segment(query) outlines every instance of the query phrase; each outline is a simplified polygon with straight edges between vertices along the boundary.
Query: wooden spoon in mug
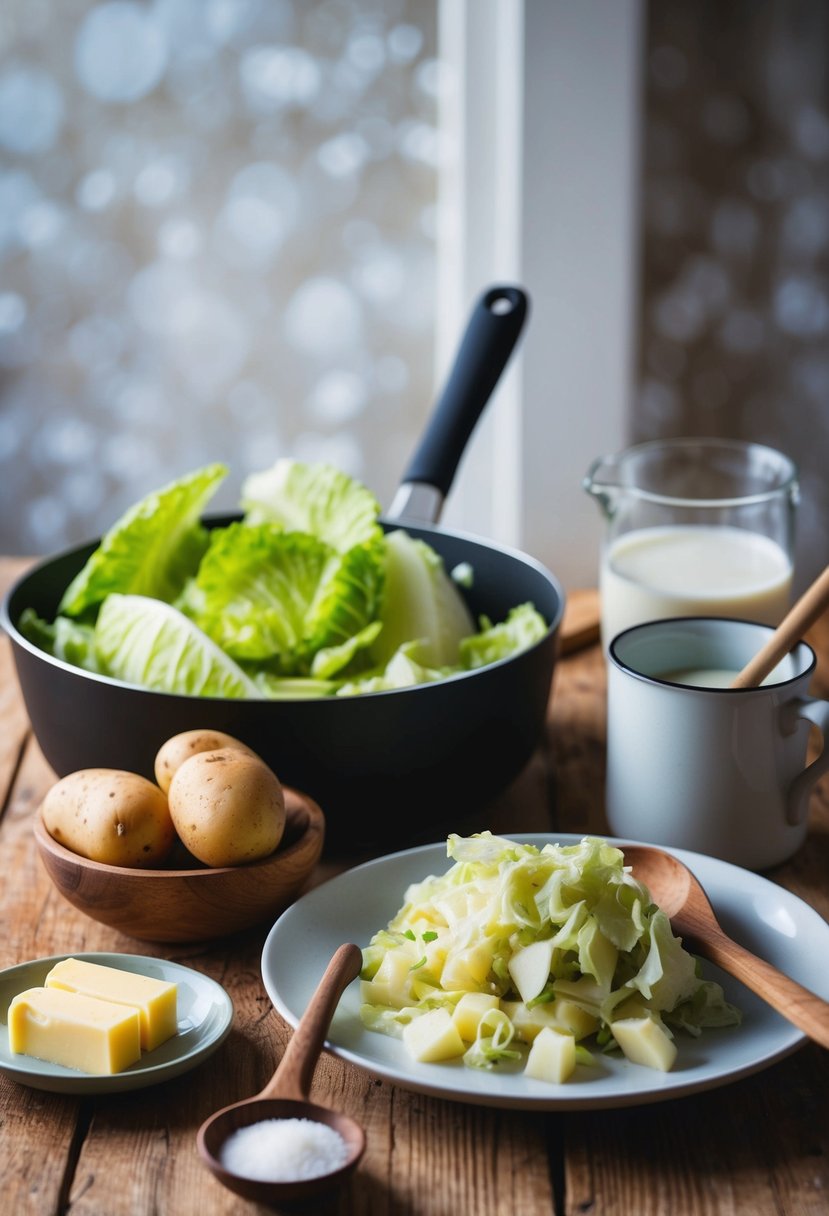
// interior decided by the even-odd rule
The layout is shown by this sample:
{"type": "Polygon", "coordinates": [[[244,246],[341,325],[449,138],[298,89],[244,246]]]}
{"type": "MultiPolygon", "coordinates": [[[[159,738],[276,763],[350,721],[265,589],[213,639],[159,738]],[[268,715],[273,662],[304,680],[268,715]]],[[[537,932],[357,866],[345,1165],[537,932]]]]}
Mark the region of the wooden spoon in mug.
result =
{"type": "Polygon", "coordinates": [[[780,660],[794,648],[807,630],[829,606],[829,567],[828,565],[795,604],[775,630],[767,642],[734,679],[729,687],[736,688],[758,687],[780,660]]]}
{"type": "Polygon", "coordinates": [[[341,1182],[355,1168],[365,1149],[365,1135],[361,1126],[349,1117],[308,1101],[307,1096],[317,1061],[323,1047],[331,1019],[346,986],[359,975],[362,965],[362,952],[355,944],[343,944],[334,954],[291,1039],[274,1076],[261,1092],[253,1097],[223,1108],[203,1123],[197,1137],[198,1148],[203,1161],[221,1183],[244,1198],[268,1206],[290,1203],[317,1195],[341,1182]],[[287,1181],[272,1181],[253,1179],[233,1173],[221,1163],[223,1144],[235,1131],[266,1119],[306,1119],[329,1126],[343,1138],[348,1153],[345,1162],[333,1171],[312,1178],[287,1181]]]}
{"type": "Polygon", "coordinates": [[[687,866],[671,854],[650,846],[621,845],[626,864],[631,865],[634,877],[647,886],[655,902],[669,918],[675,932],[692,951],[708,959],[739,980],[806,1034],[825,1048],[829,1048],[829,1003],[756,956],[727,936],[720,926],[702,886],[687,866]]]}

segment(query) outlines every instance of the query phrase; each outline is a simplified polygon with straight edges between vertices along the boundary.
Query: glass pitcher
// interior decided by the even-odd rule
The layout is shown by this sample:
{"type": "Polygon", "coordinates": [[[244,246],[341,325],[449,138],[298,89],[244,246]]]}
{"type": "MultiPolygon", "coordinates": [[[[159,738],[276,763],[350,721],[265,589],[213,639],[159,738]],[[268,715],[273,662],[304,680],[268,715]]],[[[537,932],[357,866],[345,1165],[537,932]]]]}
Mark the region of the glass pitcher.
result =
{"type": "Polygon", "coordinates": [[[594,461],[582,484],[598,503],[607,522],[600,558],[599,581],[602,640],[605,648],[620,631],[649,620],[682,616],[723,616],[777,625],[789,608],[793,570],[795,517],[799,494],[796,466],[788,457],[769,447],[741,441],[685,438],[647,442],[594,461]]]}

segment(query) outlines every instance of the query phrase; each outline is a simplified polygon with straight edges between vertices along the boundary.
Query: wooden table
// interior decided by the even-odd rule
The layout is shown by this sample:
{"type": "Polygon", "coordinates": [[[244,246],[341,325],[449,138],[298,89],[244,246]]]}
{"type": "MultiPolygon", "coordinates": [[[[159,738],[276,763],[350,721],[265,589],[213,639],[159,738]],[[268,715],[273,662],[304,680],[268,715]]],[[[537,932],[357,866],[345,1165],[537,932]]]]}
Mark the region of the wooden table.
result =
{"type": "MultiPolygon", "coordinates": [[[[421,1213],[429,1216],[542,1216],[547,1213],[600,1216],[818,1216],[829,1211],[829,1053],[810,1044],[757,1076],[697,1096],[613,1111],[538,1114],[491,1109],[414,1095],[325,1055],[318,1069],[313,1096],[351,1114],[365,1126],[369,1143],[363,1164],[329,1210],[343,1214],[421,1213]]],[[[259,959],[266,928],[214,944],[157,948],[129,939],[84,917],[55,894],[35,854],[31,816],[54,777],[31,735],[18,691],[7,638],[0,648],[0,781],[2,785],[0,852],[2,859],[0,967],[51,954],[99,950],[163,955],[206,973],[225,986],[236,1006],[232,1033],[216,1054],[194,1072],[158,1087],[98,1100],[51,1095],[0,1078],[0,1210],[13,1215],[72,1212],[72,1216],[208,1216],[256,1209],[227,1193],[199,1163],[194,1135],[203,1118],[225,1104],[256,1092],[272,1073],[291,1032],[271,1006],[260,980],[259,959]]],[[[606,831],[602,810],[605,672],[598,646],[561,658],[555,673],[547,739],[528,769],[478,826],[501,830],[606,831]]],[[[829,791],[825,785],[813,797],[810,837],[798,857],[768,875],[829,916],[829,791]]],[[[829,679],[829,621],[810,637],[821,655],[818,684],[825,693],[829,679]]],[[[7,582],[17,563],[0,560],[0,582],[7,582]]],[[[314,877],[320,882],[338,869],[329,860],[314,877]]]]}

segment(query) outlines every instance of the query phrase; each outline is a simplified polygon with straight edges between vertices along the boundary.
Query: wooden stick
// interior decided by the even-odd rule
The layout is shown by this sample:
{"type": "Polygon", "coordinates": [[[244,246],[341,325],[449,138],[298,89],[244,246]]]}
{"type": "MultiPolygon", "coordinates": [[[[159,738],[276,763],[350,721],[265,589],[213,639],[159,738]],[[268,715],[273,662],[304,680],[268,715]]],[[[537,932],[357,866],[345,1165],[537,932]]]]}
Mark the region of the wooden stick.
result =
{"type": "Polygon", "coordinates": [[[790,652],[806,631],[829,606],[829,567],[828,565],[791,609],[763,647],[746,665],[731,684],[731,688],[745,688],[758,686],[784,656],[790,652]]]}

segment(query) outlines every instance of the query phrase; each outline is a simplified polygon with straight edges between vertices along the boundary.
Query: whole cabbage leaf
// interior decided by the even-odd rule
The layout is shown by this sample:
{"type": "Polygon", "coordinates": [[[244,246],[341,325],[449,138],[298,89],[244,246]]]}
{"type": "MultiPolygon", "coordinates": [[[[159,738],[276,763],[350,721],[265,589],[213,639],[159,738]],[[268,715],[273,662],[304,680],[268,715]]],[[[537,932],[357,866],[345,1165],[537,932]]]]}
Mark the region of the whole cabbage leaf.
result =
{"type": "Polygon", "coordinates": [[[206,530],[198,520],[206,504],[227,473],[225,465],[211,464],[148,495],[119,518],[66,589],[59,604],[59,613],[75,617],[97,607],[111,593],[134,594],[171,602],[179,595],[187,579],[194,574],[208,543],[206,530]]]}
{"type": "Polygon", "coordinates": [[[143,596],[111,594],[102,606],[95,627],[95,645],[101,671],[122,681],[156,690],[197,696],[254,699],[261,695],[256,685],[239,666],[188,618],[172,606],[143,596]]]}
{"type": "Polygon", "coordinates": [[[419,642],[418,661],[426,668],[457,666],[460,661],[460,645],[463,638],[475,632],[475,623],[457,587],[446,572],[442,557],[422,540],[412,537],[401,528],[386,535],[386,578],[382,614],[383,627],[372,649],[372,658],[378,666],[385,666],[404,644],[419,642]]]}
{"type": "Polygon", "coordinates": [[[380,506],[373,494],[357,481],[331,466],[323,463],[303,463],[282,457],[270,469],[249,476],[242,485],[241,503],[248,523],[272,522],[286,531],[312,535],[340,552],[377,538],[381,531],[378,521],[380,506]]]}
{"type": "MultiPolygon", "coordinates": [[[[20,629],[32,642],[57,659],[128,682],[168,692],[195,695],[287,699],[382,692],[443,680],[516,653],[544,636],[548,625],[531,605],[519,605],[503,623],[475,622],[458,588],[459,567],[451,578],[439,553],[401,528],[385,532],[379,521],[379,503],[363,485],[330,466],[286,460],[246,479],[242,493],[243,519],[207,529],[200,516],[228,469],[217,463],[198,469],[144,497],[113,525],[64,592],[54,621],[43,620],[30,608],[21,615],[20,629]]],[[[474,570],[465,570],[464,585],[474,584],[474,570]]]]}
{"type": "Polygon", "coordinates": [[[208,550],[179,605],[228,655],[237,660],[274,662],[281,675],[308,674],[317,651],[346,643],[377,619],[383,580],[383,554],[378,539],[357,545],[341,554],[319,538],[304,533],[284,531],[272,523],[249,524],[240,522],[212,532],[208,550]]]}

